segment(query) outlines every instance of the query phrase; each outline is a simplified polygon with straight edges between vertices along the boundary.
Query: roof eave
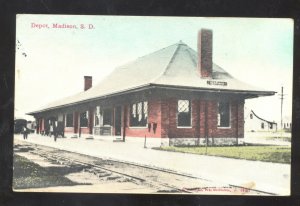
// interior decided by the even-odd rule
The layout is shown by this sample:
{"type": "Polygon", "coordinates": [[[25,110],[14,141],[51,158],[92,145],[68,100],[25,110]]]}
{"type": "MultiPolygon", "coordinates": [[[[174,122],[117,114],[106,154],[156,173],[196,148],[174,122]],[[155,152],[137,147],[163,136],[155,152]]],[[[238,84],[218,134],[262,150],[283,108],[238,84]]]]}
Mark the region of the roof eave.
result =
{"type": "Polygon", "coordinates": [[[80,104],[97,100],[104,99],[115,96],[144,90],[151,88],[159,88],[168,89],[185,90],[202,92],[217,93],[225,93],[244,94],[246,99],[254,98],[262,96],[271,96],[275,94],[277,92],[271,91],[265,91],[243,90],[231,90],[227,89],[207,88],[192,87],[182,86],[176,86],[170,85],[156,84],[150,83],[141,86],[122,91],[108,94],[93,98],[62,105],[51,107],[44,109],[32,112],[30,112],[25,114],[34,116],[36,114],[62,108],[64,107],[77,105],[80,104]]]}
{"type": "Polygon", "coordinates": [[[175,86],[171,85],[155,84],[151,84],[152,86],[156,88],[173,89],[182,90],[197,91],[201,92],[218,93],[222,92],[229,93],[242,94],[249,95],[249,98],[253,98],[263,96],[271,96],[277,93],[278,92],[272,91],[267,91],[249,90],[240,90],[228,89],[210,88],[191,87],[185,86],[175,86]],[[251,97],[252,96],[254,97],[251,97]]]}
{"type": "Polygon", "coordinates": [[[88,99],[82,100],[83,101],[78,101],[67,104],[59,105],[60,106],[51,107],[44,109],[27,113],[25,114],[29,115],[33,115],[44,112],[50,111],[55,109],[59,109],[64,107],[77,105],[80,104],[89,102],[97,100],[104,99],[115,96],[125,94],[131,93],[133,92],[145,90],[150,88],[150,84],[147,84],[137,87],[122,91],[117,92],[104,95],[88,99]]]}

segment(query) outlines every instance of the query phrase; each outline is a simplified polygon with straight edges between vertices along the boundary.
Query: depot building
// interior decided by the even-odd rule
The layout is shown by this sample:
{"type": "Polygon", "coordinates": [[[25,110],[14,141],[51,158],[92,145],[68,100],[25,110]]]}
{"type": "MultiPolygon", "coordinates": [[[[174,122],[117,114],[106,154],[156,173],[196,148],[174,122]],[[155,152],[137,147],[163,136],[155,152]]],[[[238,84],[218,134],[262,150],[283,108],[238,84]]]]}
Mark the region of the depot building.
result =
{"type": "Polygon", "coordinates": [[[77,94],[52,103],[38,110],[28,113],[36,118],[37,126],[37,133],[47,133],[50,124],[54,124],[62,130],[66,137],[102,137],[115,136],[123,139],[144,137],[154,139],[164,145],[180,145],[223,144],[243,144],[244,130],[244,105],[245,99],[273,95],[275,91],[268,91],[251,86],[236,79],[212,61],[213,35],[212,30],[201,29],[198,34],[198,51],[194,50],[181,41],[175,44],[138,58],[134,61],[118,67],[105,79],[96,86],[92,86],[92,76],[84,76],[84,91],[77,94]]]}

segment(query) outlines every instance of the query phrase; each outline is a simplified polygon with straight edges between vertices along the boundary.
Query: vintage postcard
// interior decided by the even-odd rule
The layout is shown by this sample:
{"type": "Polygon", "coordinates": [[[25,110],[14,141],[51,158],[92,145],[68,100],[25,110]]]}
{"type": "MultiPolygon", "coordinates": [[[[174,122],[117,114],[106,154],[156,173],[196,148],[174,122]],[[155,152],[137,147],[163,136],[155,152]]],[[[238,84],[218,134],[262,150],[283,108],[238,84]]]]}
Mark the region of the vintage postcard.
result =
{"type": "Polygon", "coordinates": [[[15,106],[13,190],[20,192],[131,193],[213,195],[290,195],[292,121],[293,19],[169,17],[55,15],[18,14],[16,18],[15,106]]]}

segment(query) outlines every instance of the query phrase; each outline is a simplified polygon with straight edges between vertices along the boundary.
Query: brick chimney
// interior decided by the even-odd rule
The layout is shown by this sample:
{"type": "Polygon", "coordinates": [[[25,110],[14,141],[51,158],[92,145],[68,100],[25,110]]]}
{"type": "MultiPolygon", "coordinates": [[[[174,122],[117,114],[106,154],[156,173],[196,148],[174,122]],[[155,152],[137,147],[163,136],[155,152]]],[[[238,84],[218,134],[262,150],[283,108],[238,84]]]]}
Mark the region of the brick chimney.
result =
{"type": "Polygon", "coordinates": [[[205,29],[201,29],[198,33],[198,71],[200,72],[200,76],[203,77],[211,77],[212,75],[212,47],[213,43],[212,34],[212,30],[205,29]]]}
{"type": "Polygon", "coordinates": [[[91,88],[92,86],[92,76],[84,76],[84,91],[85,91],[91,88]]]}

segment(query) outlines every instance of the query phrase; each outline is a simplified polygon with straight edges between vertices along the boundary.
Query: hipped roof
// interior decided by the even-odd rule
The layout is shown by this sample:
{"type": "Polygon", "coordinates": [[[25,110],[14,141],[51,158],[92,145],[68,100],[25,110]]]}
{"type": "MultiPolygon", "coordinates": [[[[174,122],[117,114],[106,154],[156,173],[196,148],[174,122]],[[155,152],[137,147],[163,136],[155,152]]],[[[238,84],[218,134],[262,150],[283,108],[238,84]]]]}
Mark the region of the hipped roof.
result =
{"type": "Polygon", "coordinates": [[[164,86],[170,88],[186,88],[198,90],[213,91],[221,91],[236,92],[258,96],[263,96],[272,95],[276,92],[271,91],[267,91],[244,83],[236,79],[219,66],[213,63],[213,72],[211,78],[201,78],[197,66],[198,59],[197,52],[182,42],[180,42],[141,57],[124,65],[117,67],[113,72],[97,85],[87,90],[51,103],[40,109],[28,114],[33,114],[49,110],[96,99],[107,96],[133,91],[150,86],[164,86]],[[222,81],[227,82],[227,86],[217,85],[207,83],[208,80],[222,81]]]}

